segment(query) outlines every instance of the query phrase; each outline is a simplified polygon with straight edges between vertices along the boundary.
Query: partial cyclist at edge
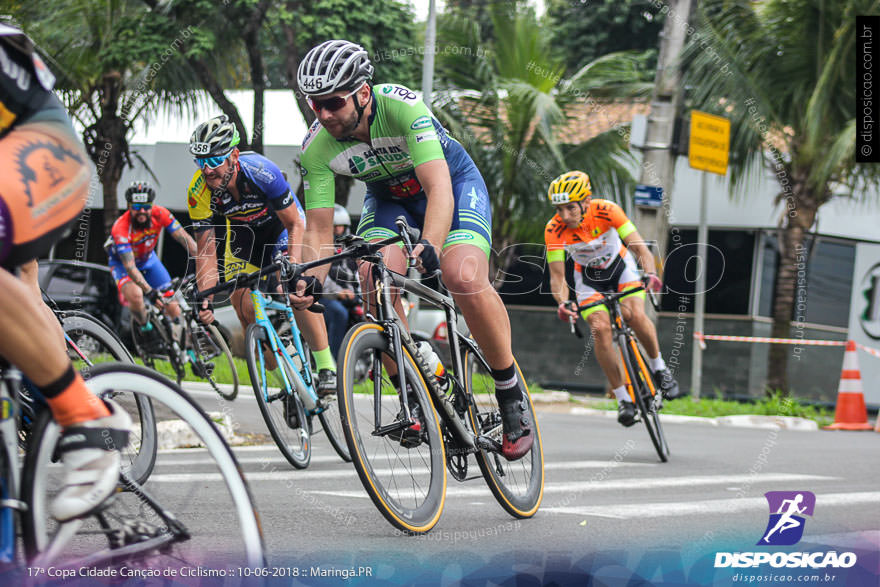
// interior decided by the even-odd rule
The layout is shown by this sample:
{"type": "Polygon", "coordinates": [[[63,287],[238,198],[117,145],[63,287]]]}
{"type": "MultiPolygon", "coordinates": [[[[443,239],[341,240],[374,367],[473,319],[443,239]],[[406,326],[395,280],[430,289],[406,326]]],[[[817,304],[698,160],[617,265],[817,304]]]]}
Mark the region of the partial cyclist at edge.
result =
{"type": "Polygon", "coordinates": [[[0,355],[21,370],[47,402],[56,421],[63,428],[58,447],[65,470],[62,489],[50,504],[50,513],[61,522],[91,514],[113,493],[118,481],[121,461],[119,450],[126,446],[132,422],[128,414],[112,400],[103,400],[91,393],[60,344],[53,340],[58,330],[57,320],[45,311],[40,295],[15,275],[21,265],[35,266],[34,261],[69,231],[85,206],[92,174],[88,157],[70,122],[65,108],[52,91],[55,79],[37,54],[32,41],[18,29],[0,23],[0,57],[5,65],[0,70],[0,159],[6,164],[0,178],[0,333],[0,355]]]}
{"type": "MultiPolygon", "coordinates": [[[[224,279],[228,281],[240,274],[251,273],[271,264],[277,252],[285,252],[292,262],[302,261],[301,248],[305,225],[305,212],[277,165],[256,152],[240,152],[237,146],[241,140],[238,131],[224,114],[200,124],[192,134],[189,147],[197,169],[192,178],[187,193],[188,209],[197,241],[196,271],[198,288],[203,291],[219,283],[213,217],[225,217],[224,279]]],[[[322,315],[306,311],[296,311],[295,318],[310,348],[318,370],[317,392],[321,398],[336,391],[336,364],[328,345],[326,329],[322,315]]],[[[243,329],[256,321],[249,290],[237,287],[230,297],[243,329]]],[[[214,321],[212,300],[205,300],[198,315],[206,325],[214,321]]]]}
{"type": "MultiPolygon", "coordinates": [[[[196,244],[168,209],[154,203],[156,195],[154,188],[148,182],[134,182],[124,191],[128,208],[114,223],[109,237],[105,245],[111,271],[120,292],[128,303],[132,313],[142,332],[149,331],[152,327],[147,318],[144,299],[149,299],[153,305],[159,303],[161,292],[171,286],[170,274],[155,252],[159,235],[163,229],[183,247],[192,259],[197,253],[196,244]]],[[[180,307],[175,301],[165,305],[164,310],[168,317],[177,320],[180,315],[180,307]]]]}
{"type": "MultiPolygon", "coordinates": [[[[653,257],[633,224],[618,205],[608,200],[593,198],[589,176],[581,171],[569,171],[556,178],[548,188],[548,200],[556,209],[556,213],[545,226],[546,255],[550,270],[551,292],[558,304],[558,318],[564,321],[575,320],[579,314],[588,324],[593,337],[596,357],[611,386],[618,403],[618,422],[626,427],[636,423],[636,408],[627,391],[613,347],[609,314],[604,305],[598,305],[582,311],[578,309],[602,299],[602,293],[624,292],[642,285],[635,260],[636,256],[645,274],[647,288],[658,293],[663,283],[657,275],[653,257]],[[566,252],[574,261],[574,281],[577,304],[570,300],[565,273],[566,252]]],[[[661,355],[655,327],[644,311],[645,290],[621,298],[620,302],[626,322],[634,331],[640,343],[644,346],[655,384],[666,399],[675,399],[683,394],[661,355]]]]}
{"type": "MultiPolygon", "coordinates": [[[[334,172],[362,180],[368,186],[357,234],[370,242],[396,235],[395,219],[402,214],[410,225],[421,228],[421,238],[411,261],[427,274],[441,268],[443,282],[453,296],[489,364],[502,417],[503,434],[502,453],[508,460],[517,460],[529,452],[534,440],[534,425],[526,414],[526,385],[519,374],[512,354],[510,324],[506,309],[488,277],[488,263],[491,241],[491,211],[487,186],[469,155],[447,132],[413,91],[398,84],[372,85],[373,67],[363,47],[345,40],[330,40],[312,48],[298,67],[297,80],[317,117],[304,139],[301,158],[308,223],[306,241],[308,254],[333,253],[334,172]]],[[[327,266],[316,268],[296,284],[301,308],[317,299],[327,266]]],[[[382,250],[389,269],[403,273],[408,260],[400,247],[392,246],[382,250]]],[[[368,270],[365,263],[360,274],[364,291],[370,291],[368,270]]],[[[403,316],[400,298],[395,296],[399,316],[403,316]]]]}

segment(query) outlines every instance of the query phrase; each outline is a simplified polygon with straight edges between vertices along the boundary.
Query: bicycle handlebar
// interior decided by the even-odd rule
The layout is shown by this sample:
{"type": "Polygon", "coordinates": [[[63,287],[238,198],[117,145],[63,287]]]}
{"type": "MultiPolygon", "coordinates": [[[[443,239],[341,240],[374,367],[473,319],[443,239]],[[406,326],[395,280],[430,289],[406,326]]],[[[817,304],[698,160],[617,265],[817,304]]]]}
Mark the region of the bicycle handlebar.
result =
{"type": "Polygon", "coordinates": [[[607,294],[608,293],[602,293],[603,298],[585,306],[578,308],[581,312],[588,309],[602,305],[608,306],[621,298],[641,291],[646,290],[645,284],[637,287],[629,289],[625,291],[607,294]]]}

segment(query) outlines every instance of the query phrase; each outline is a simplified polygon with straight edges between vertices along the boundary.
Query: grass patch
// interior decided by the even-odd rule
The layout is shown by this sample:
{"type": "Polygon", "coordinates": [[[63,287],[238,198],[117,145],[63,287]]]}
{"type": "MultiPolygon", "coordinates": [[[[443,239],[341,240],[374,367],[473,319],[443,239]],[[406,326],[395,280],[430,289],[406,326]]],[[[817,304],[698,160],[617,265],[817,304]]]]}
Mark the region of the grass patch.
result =
{"type": "MultiPolygon", "coordinates": [[[[786,397],[779,393],[750,402],[731,401],[718,398],[702,398],[699,402],[690,397],[664,401],[662,414],[670,414],[703,417],[718,417],[734,415],[755,415],[800,417],[815,421],[820,426],[826,426],[834,421],[834,412],[826,408],[800,403],[797,399],[786,397]]],[[[617,405],[615,401],[609,400],[606,402],[596,403],[595,409],[617,410],[617,405]]]]}
{"type": "MultiPolygon", "coordinates": [[[[213,377],[216,382],[222,384],[233,384],[233,379],[231,369],[227,360],[223,357],[217,357],[214,361],[215,367],[213,377]]],[[[250,385],[250,381],[246,361],[237,357],[233,357],[239,379],[239,383],[243,385],[250,385]]],[[[176,380],[176,374],[169,361],[157,360],[155,363],[155,370],[170,379],[176,380]]],[[[208,380],[197,377],[193,374],[189,365],[185,366],[185,375],[183,381],[206,382],[208,380]]],[[[140,365],[144,364],[140,358],[135,358],[135,362],[140,365]]]]}

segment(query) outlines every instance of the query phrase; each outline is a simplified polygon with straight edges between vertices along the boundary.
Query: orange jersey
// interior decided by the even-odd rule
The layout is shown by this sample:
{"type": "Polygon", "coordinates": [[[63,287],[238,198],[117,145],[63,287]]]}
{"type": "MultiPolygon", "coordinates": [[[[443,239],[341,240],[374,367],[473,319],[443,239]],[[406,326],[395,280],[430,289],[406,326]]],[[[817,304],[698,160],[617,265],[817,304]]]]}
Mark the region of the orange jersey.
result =
{"type": "Polygon", "coordinates": [[[607,268],[618,256],[624,257],[627,252],[622,240],[637,229],[618,205],[608,200],[594,198],[590,201],[580,225],[575,229],[569,228],[556,213],[545,226],[545,244],[547,248],[547,258],[549,262],[564,261],[566,251],[574,259],[578,270],[583,267],[591,267],[597,269],[607,268]]]}

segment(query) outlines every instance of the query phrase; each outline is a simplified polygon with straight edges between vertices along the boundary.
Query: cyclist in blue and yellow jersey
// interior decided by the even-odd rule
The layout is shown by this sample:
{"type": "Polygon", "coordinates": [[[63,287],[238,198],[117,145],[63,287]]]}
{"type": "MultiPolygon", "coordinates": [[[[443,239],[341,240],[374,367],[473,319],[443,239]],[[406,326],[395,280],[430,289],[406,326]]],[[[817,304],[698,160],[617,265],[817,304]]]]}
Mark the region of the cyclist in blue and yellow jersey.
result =
{"type": "MultiPolygon", "coordinates": [[[[189,215],[193,222],[198,250],[196,261],[197,285],[202,290],[212,287],[219,281],[215,243],[213,217],[225,217],[225,244],[224,267],[225,279],[229,280],[241,273],[250,273],[272,263],[276,252],[285,251],[292,261],[301,260],[301,245],[305,227],[305,213],[277,165],[260,154],[238,151],[239,135],[234,125],[223,115],[211,119],[198,126],[191,137],[189,148],[198,168],[191,181],[187,195],[189,215]]],[[[326,329],[321,315],[299,310],[295,317],[312,351],[318,370],[318,395],[325,396],[336,391],[336,366],[328,345],[326,329]]],[[[231,300],[243,328],[256,321],[248,289],[239,287],[232,293],[231,300]]],[[[200,315],[201,320],[209,324],[213,319],[210,301],[206,300],[200,315]]]]}
{"type": "MultiPolygon", "coordinates": [[[[306,94],[317,118],[304,139],[301,159],[308,224],[304,250],[308,254],[333,251],[334,173],[362,179],[368,186],[357,234],[372,242],[396,234],[395,219],[401,215],[423,231],[412,261],[427,273],[441,268],[443,281],[458,304],[467,323],[489,362],[503,421],[503,455],[511,461],[528,453],[534,440],[533,424],[525,414],[525,382],[520,379],[512,354],[510,324],[506,309],[488,277],[488,258],[491,240],[491,217],[488,190],[473,161],[460,144],[451,138],[415,92],[395,83],[371,86],[373,68],[363,47],[344,40],[330,40],[311,49],[297,68],[298,87],[306,94]]],[[[297,284],[301,308],[313,301],[327,270],[325,265],[297,284]]],[[[408,260],[397,246],[382,251],[389,268],[402,272],[408,260]]],[[[361,279],[367,284],[368,273],[362,268],[361,279]]]]}
{"type": "MultiPolygon", "coordinates": [[[[585,306],[602,298],[601,292],[623,292],[641,285],[633,253],[638,259],[647,276],[647,287],[658,292],[663,285],[655,271],[654,259],[633,224],[618,205],[608,200],[593,198],[588,174],[578,171],[571,171],[561,175],[549,185],[548,198],[557,211],[545,227],[545,241],[550,271],[551,291],[558,304],[558,317],[566,322],[578,316],[578,306],[585,306]],[[565,258],[567,252],[575,262],[574,279],[577,304],[570,301],[565,275],[565,258]]],[[[596,357],[611,385],[618,402],[618,421],[626,427],[635,423],[636,409],[626,389],[612,345],[610,317],[605,306],[599,305],[579,312],[589,325],[595,344],[596,357]]],[[[661,357],[655,327],[644,311],[644,290],[620,298],[627,324],[631,326],[647,352],[649,365],[657,386],[668,400],[682,395],[672,374],[661,357]]]]}
{"type": "Polygon", "coordinates": [[[100,507],[116,488],[120,469],[120,449],[126,446],[132,422],[128,414],[112,400],[103,400],[92,393],[67,356],[57,318],[43,305],[37,279],[37,258],[65,235],[79,218],[85,204],[92,175],[88,155],[70,123],[66,109],[52,91],[55,78],[40,59],[31,40],[16,28],[0,23],[0,159],[4,167],[0,179],[0,355],[21,370],[46,400],[54,418],[63,429],[57,448],[65,469],[64,485],[50,505],[50,513],[61,522],[89,514],[100,507]]]}

